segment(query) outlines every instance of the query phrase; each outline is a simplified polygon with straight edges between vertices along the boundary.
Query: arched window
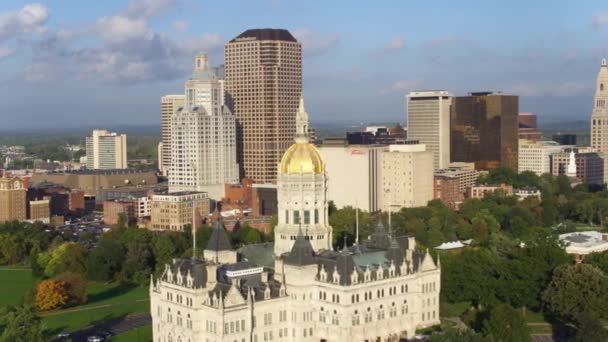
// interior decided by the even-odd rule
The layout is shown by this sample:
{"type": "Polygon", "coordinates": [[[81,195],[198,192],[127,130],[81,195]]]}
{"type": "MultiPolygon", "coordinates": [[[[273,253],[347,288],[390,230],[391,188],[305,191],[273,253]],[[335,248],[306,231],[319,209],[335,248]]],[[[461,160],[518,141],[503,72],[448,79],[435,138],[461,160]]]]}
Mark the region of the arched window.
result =
{"type": "Polygon", "coordinates": [[[604,89],[604,85],[602,84],[604,83],[600,84],[600,91],[603,91],[604,89]]]}

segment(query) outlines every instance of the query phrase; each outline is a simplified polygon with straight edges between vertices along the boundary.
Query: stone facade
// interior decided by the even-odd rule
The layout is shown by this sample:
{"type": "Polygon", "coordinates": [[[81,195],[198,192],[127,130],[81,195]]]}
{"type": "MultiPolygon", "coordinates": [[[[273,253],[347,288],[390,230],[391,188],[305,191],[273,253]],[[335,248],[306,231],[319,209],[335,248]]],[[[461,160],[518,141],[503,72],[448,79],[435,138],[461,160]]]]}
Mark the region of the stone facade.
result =
{"type": "Polygon", "coordinates": [[[24,184],[24,179],[17,177],[11,178],[0,178],[0,223],[15,220],[23,220],[27,219],[27,209],[26,194],[27,190],[24,184]]]}
{"type": "Polygon", "coordinates": [[[418,140],[420,144],[425,144],[428,151],[432,152],[433,156],[433,169],[442,169],[448,167],[450,160],[450,108],[452,100],[452,94],[446,91],[418,91],[407,94],[407,110],[408,130],[407,134],[409,139],[418,140]]]}
{"type": "Polygon", "coordinates": [[[212,199],[219,200],[224,196],[224,184],[238,183],[239,177],[236,150],[236,124],[235,117],[224,104],[224,82],[219,68],[209,66],[207,54],[197,54],[194,73],[185,84],[186,104],[182,107],[176,109],[170,119],[171,143],[171,161],[169,173],[169,192],[196,191],[206,191],[212,199]]]}
{"type": "Polygon", "coordinates": [[[178,193],[158,194],[152,195],[150,209],[151,219],[150,228],[153,230],[159,230],[182,231],[185,225],[191,225],[195,219],[200,221],[208,215],[210,211],[210,201],[206,193],[198,192],[182,192],[178,193]],[[196,210],[195,215],[193,215],[193,203],[196,210]]]}
{"type": "Polygon", "coordinates": [[[295,143],[284,155],[278,171],[279,223],[275,230],[275,243],[243,246],[238,252],[232,250],[227,233],[220,220],[214,228],[203,256],[174,260],[157,279],[151,278],[150,290],[153,339],[160,342],[307,341],[394,341],[414,335],[416,329],[439,324],[440,264],[432,259],[431,255],[416,250],[414,238],[395,237],[378,221],[374,232],[364,241],[334,252],[331,247],[332,230],[327,221],[326,176],[323,161],[314,147],[307,142],[304,109],[301,101],[295,143]],[[318,224],[311,213],[315,210],[319,211],[318,224]],[[306,210],[310,221],[306,221],[306,210]]]}

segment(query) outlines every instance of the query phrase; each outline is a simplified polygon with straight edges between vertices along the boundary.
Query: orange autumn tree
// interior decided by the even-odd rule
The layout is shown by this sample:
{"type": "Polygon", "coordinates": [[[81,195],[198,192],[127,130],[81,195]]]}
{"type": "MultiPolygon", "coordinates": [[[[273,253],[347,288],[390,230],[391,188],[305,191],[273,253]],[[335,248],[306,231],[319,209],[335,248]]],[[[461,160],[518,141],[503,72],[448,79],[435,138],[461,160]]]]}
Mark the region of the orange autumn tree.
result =
{"type": "Polygon", "coordinates": [[[69,297],[68,290],[65,282],[51,279],[42,281],[37,285],[36,289],[36,293],[35,302],[38,309],[42,311],[50,310],[61,306],[65,305],[69,297]]]}

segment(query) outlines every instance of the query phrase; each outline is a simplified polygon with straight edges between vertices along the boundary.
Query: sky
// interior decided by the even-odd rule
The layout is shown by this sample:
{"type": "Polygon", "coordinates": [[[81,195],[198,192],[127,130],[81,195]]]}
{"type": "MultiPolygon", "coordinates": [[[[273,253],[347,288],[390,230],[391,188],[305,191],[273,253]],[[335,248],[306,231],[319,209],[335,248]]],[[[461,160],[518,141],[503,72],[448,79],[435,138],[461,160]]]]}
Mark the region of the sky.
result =
{"type": "Polygon", "coordinates": [[[536,112],[541,122],[588,120],[592,109],[595,80],[602,56],[608,56],[608,1],[519,0],[503,1],[416,1],[218,0],[107,0],[101,1],[57,0],[42,2],[3,0],[0,4],[0,130],[54,128],[80,128],[160,125],[160,96],[183,92],[183,84],[191,72],[196,52],[209,52],[211,64],[223,64],[223,45],[248,28],[287,28],[303,45],[303,83],[306,106],[313,123],[406,121],[405,94],[413,90],[442,89],[464,96],[469,92],[491,90],[520,96],[520,111],[536,112]]]}

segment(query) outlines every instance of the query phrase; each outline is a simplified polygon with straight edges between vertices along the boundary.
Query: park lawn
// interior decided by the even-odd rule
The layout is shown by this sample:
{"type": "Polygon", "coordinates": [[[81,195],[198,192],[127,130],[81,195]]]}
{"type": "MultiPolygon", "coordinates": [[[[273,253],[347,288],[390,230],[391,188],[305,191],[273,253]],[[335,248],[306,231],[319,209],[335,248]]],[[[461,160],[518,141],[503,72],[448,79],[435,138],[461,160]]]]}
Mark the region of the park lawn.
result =
{"type": "Polygon", "coordinates": [[[151,325],[150,325],[128,331],[124,333],[117,335],[110,340],[113,342],[148,342],[152,341],[152,329],[151,325]]]}
{"type": "Polygon", "coordinates": [[[134,313],[146,312],[149,311],[149,296],[147,287],[128,287],[116,284],[90,283],[88,287],[88,300],[87,304],[62,310],[53,311],[42,314],[43,322],[50,333],[54,334],[59,332],[76,330],[93,324],[100,321],[119,317],[134,313]]]}
{"type": "Polygon", "coordinates": [[[9,266],[5,267],[0,267],[0,306],[14,305],[18,303],[24,293],[33,288],[37,280],[32,275],[30,269],[9,266]]]}

